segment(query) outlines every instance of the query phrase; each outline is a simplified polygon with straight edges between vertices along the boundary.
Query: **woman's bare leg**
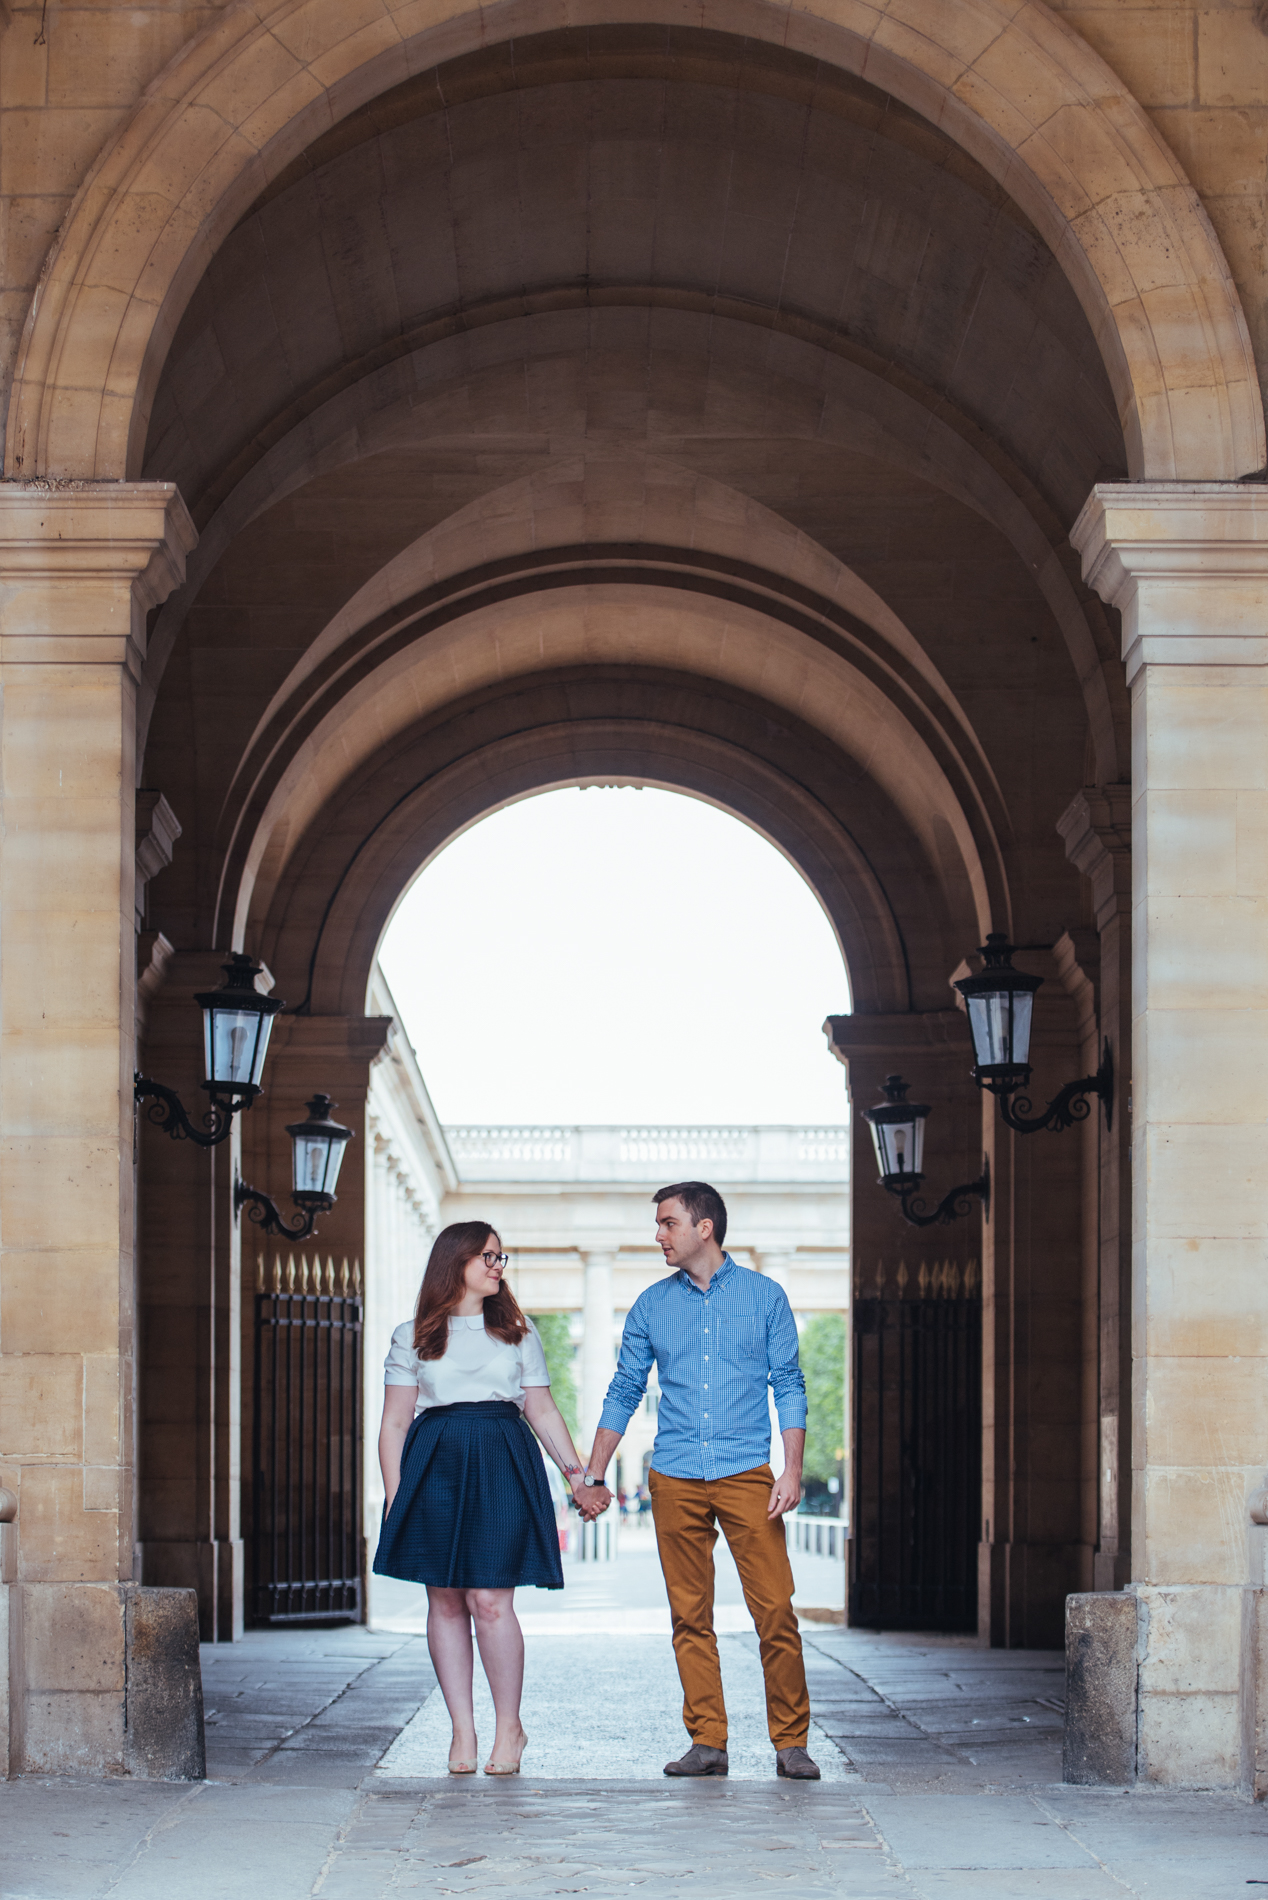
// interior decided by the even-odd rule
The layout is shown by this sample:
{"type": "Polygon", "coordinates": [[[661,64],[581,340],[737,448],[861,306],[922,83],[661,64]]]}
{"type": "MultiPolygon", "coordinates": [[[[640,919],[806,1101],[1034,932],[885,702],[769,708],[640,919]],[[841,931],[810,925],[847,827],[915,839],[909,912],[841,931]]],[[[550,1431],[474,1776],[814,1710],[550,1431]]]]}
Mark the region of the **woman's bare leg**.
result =
{"type": "Polygon", "coordinates": [[[481,1660],[490,1685],[497,1719],[495,1739],[490,1759],[500,1762],[518,1762],[526,1742],[519,1715],[524,1667],[524,1645],[522,1632],[514,1608],[514,1589],[489,1589],[466,1591],[466,1599],[474,1619],[481,1660]]]}
{"type": "Polygon", "coordinates": [[[450,1761],[476,1761],[478,1752],[473,1707],[473,1673],[474,1661],[468,1593],[459,1589],[428,1586],[427,1636],[429,1651],[453,1726],[453,1739],[449,1756],[450,1761]]]}

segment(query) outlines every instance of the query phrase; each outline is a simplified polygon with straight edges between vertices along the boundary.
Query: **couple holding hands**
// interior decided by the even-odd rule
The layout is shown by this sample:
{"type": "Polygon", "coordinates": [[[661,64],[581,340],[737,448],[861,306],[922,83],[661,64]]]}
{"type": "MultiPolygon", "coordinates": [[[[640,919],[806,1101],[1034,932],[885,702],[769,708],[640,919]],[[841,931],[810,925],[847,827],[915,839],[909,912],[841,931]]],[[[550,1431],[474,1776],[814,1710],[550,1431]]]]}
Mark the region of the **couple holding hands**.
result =
{"type": "Polygon", "coordinates": [[[513,1601],[516,1586],[564,1587],[550,1491],[529,1428],[564,1475],[583,1518],[594,1519],[611,1505],[605,1472],[656,1363],[661,1397],[649,1485],[691,1747],[663,1770],[669,1776],[725,1776],[728,1771],[726,1714],[713,1619],[713,1546],[720,1526],[731,1548],[759,1638],[777,1775],[817,1781],[820,1772],[807,1752],[809,1705],[782,1516],[799,1502],[807,1409],[794,1320],[784,1290],[725,1254],[726,1208],[716,1189],[687,1181],[656,1192],[657,1241],[671,1272],[639,1296],[626,1321],[619,1357],[589,1459],[584,1466],[552,1397],[541,1340],[503,1279],[507,1260],[495,1231],[478,1221],[448,1226],[433,1243],[413,1320],[396,1328],[385,1366],[385,1399],[379,1446],[387,1503],[374,1571],[428,1586],[428,1645],[453,1726],[449,1773],[472,1774],[479,1767],[473,1709],[473,1626],[496,1710],[496,1733],[485,1774],[515,1775],[527,1740],[519,1718],[525,1648],[513,1601]],[[768,1387],[773,1391],[786,1454],[778,1480],[770,1469],[768,1387]]]}

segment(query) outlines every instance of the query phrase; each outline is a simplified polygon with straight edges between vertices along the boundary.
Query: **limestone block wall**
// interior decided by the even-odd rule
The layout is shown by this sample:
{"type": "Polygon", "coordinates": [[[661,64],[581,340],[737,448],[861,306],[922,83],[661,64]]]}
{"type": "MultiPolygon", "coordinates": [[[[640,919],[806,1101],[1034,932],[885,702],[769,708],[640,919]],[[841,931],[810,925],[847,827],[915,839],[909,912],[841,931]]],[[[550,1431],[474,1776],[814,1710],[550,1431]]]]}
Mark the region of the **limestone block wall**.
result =
{"type": "Polygon", "coordinates": [[[1268,23],[1259,4],[1197,5],[1161,0],[1156,3],[1086,5],[1077,0],[1050,0],[1051,7],[1099,53],[1150,117],[1192,181],[1213,224],[1240,291],[1263,387],[1268,387],[1268,268],[1265,257],[1265,210],[1263,182],[1268,166],[1268,23]]]}

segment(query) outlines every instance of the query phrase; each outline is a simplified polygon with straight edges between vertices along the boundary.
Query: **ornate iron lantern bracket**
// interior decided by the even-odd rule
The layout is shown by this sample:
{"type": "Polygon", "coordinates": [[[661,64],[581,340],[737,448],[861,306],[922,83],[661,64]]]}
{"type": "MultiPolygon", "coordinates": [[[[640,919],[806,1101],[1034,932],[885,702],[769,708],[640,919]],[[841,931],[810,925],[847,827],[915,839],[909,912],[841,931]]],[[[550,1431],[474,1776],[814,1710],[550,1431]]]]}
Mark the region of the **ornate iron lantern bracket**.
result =
{"type": "Polygon", "coordinates": [[[990,1218],[990,1181],[989,1160],[984,1156],[982,1173],[975,1181],[952,1188],[932,1210],[926,1211],[927,1205],[918,1192],[921,1177],[914,1177],[905,1185],[901,1176],[892,1176],[884,1182],[887,1190],[899,1200],[903,1216],[908,1223],[918,1227],[927,1227],[938,1224],[947,1225],[971,1213],[971,1197],[980,1197],[986,1219],[990,1218]]]}
{"type": "Polygon", "coordinates": [[[236,1178],[234,1186],[234,1214],[240,1214],[243,1208],[247,1208],[247,1218],[267,1233],[297,1241],[301,1241],[313,1236],[318,1215],[329,1211],[335,1197],[323,1197],[325,1205],[314,1203],[300,1209],[294,1226],[288,1223],[270,1196],[236,1178]]]}
{"type": "Polygon", "coordinates": [[[155,1097],[144,1111],[147,1120],[165,1131],[174,1139],[188,1139],[203,1147],[211,1147],[224,1140],[230,1132],[235,1114],[250,1103],[230,1101],[225,1102],[214,1096],[203,1119],[204,1127],[200,1129],[191,1120],[176,1091],[143,1076],[134,1074],[134,1098],[139,1103],[155,1097]]]}
{"type": "Polygon", "coordinates": [[[304,1121],[285,1125],[293,1150],[293,1200],[300,1211],[295,1226],[287,1222],[270,1196],[236,1179],[234,1191],[235,1215],[246,1205],[249,1219],[268,1233],[294,1240],[304,1240],[314,1234],[316,1217],[332,1210],[336,1200],[335,1189],[345,1150],[353,1135],[353,1129],[332,1120],[332,1110],[337,1106],[326,1093],[318,1092],[307,1102],[308,1116],[304,1121]]]}
{"type": "Polygon", "coordinates": [[[1104,1039],[1101,1065],[1096,1074],[1066,1084],[1053,1099],[1042,1114],[1032,1116],[1030,1099],[989,1081],[982,1084],[997,1097],[1003,1122],[1018,1133],[1026,1134],[1046,1129],[1057,1132],[1087,1120],[1091,1112],[1092,1099],[1099,1099],[1105,1109],[1106,1129],[1112,1129],[1114,1083],[1113,1060],[1109,1042],[1104,1039]]]}
{"type": "Polygon", "coordinates": [[[907,1102],[908,1084],[898,1074],[890,1074],[883,1085],[884,1101],[862,1111],[871,1128],[881,1185],[899,1200],[904,1218],[914,1226],[948,1225],[971,1212],[971,1197],[980,1197],[988,1221],[990,1210],[990,1167],[984,1156],[982,1173],[976,1181],[953,1187],[931,1211],[918,1191],[924,1178],[922,1168],[925,1125],[931,1111],[928,1104],[907,1102]]]}

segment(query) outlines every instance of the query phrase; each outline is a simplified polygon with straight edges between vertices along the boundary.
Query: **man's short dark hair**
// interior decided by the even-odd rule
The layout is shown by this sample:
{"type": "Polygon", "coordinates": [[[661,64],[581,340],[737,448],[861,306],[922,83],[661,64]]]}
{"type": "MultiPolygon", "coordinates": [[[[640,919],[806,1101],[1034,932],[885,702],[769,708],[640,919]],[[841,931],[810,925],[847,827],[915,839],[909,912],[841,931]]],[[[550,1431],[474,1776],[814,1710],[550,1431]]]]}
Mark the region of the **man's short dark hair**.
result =
{"type": "Polygon", "coordinates": [[[652,1197],[655,1204],[674,1198],[679,1199],[690,1218],[693,1226],[698,1226],[703,1218],[713,1222],[713,1237],[721,1247],[725,1240],[727,1225],[727,1210],[720,1194],[709,1184],[697,1181],[686,1181],[661,1188],[652,1197]]]}

